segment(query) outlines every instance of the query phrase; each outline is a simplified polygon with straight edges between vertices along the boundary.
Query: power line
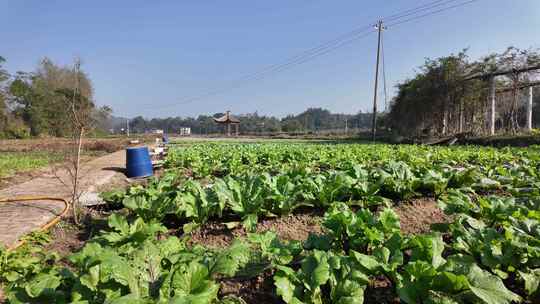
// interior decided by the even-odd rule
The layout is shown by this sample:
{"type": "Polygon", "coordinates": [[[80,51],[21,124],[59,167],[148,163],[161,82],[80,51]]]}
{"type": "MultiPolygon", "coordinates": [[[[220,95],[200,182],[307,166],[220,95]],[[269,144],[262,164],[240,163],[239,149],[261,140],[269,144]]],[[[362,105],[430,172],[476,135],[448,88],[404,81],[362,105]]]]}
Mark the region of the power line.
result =
{"type": "MultiPolygon", "coordinates": [[[[311,60],[317,57],[324,55],[344,46],[349,44],[355,41],[368,36],[375,31],[372,30],[367,32],[366,32],[359,36],[351,37],[350,39],[341,41],[337,44],[327,47],[315,53],[309,55],[287,63],[280,66],[272,70],[272,72],[279,72],[285,70],[290,67],[298,65],[311,60]]],[[[259,75],[263,77],[257,77],[250,80],[258,80],[264,78],[265,75],[259,75]]]]}
{"type": "Polygon", "coordinates": [[[460,1],[462,0],[439,0],[423,5],[419,6],[415,8],[411,9],[383,18],[386,22],[404,18],[408,16],[414,15],[419,13],[420,12],[432,9],[438,7],[446,5],[455,2],[460,1]]]}
{"type": "Polygon", "coordinates": [[[388,27],[392,27],[406,23],[430,16],[455,8],[463,6],[470,4],[474,2],[481,1],[479,0],[471,0],[464,2],[433,11],[403,20],[392,23],[388,25],[388,27]]]}
{"type": "MultiPolygon", "coordinates": [[[[194,97],[184,99],[180,102],[159,107],[160,109],[175,106],[188,104],[212,96],[225,92],[243,85],[246,82],[259,80],[264,78],[271,74],[280,72],[312,60],[367,36],[375,32],[374,30],[369,30],[373,25],[368,25],[353,30],[334,39],[325,42],[291,57],[282,63],[274,64],[266,67],[257,72],[248,74],[235,80],[229,85],[213,90],[207,92],[194,97]]],[[[382,19],[395,20],[388,26],[395,26],[418,19],[471,3],[480,0],[473,0],[446,7],[407,19],[401,21],[400,19],[418,14],[418,13],[455,2],[461,0],[439,0],[410,9],[401,12],[382,19]]],[[[152,106],[147,108],[155,109],[156,107],[152,106]]],[[[383,62],[383,74],[385,73],[383,62]]],[[[386,90],[386,82],[385,84],[385,92],[386,90]]]]}
{"type": "MultiPolygon", "coordinates": [[[[311,57],[322,51],[322,55],[328,52],[324,52],[329,48],[334,48],[333,44],[345,45],[349,43],[349,40],[354,40],[361,37],[354,37],[364,33],[366,30],[371,28],[371,24],[354,30],[348,33],[342,35],[336,38],[321,44],[315,47],[298,54],[298,55],[292,57],[283,64],[275,64],[265,68],[259,72],[253,74],[249,74],[239,79],[242,80],[246,79],[249,80],[262,74],[273,71],[276,69],[280,70],[284,66],[295,63],[299,60],[304,63],[305,56],[311,57]]],[[[396,20],[425,10],[430,9],[453,2],[459,1],[461,0],[439,0],[411,9],[407,10],[399,14],[398,13],[382,19],[396,20]]]]}
{"type": "Polygon", "coordinates": [[[188,104],[202,99],[211,96],[236,88],[243,85],[245,81],[255,81],[263,79],[273,73],[277,73],[289,69],[331,52],[351,43],[358,40],[366,37],[376,31],[372,30],[369,31],[365,31],[360,35],[353,36],[345,40],[341,40],[337,43],[316,49],[318,51],[307,53],[303,56],[295,56],[294,59],[281,64],[277,64],[267,68],[262,72],[255,73],[244,77],[233,82],[231,86],[225,87],[211,91],[189,99],[185,99],[180,103],[171,104],[159,107],[160,109],[179,105],[188,104]]]}
{"type": "Polygon", "coordinates": [[[391,20],[395,18],[398,18],[404,15],[404,14],[408,14],[415,11],[436,5],[442,2],[449,1],[447,0],[438,0],[426,4],[415,7],[411,9],[408,9],[392,15],[388,16],[385,17],[384,20],[391,20]]]}
{"type": "MultiPolygon", "coordinates": [[[[298,60],[302,60],[304,56],[311,56],[316,54],[320,51],[324,51],[330,47],[331,49],[334,43],[343,44],[347,44],[348,41],[343,42],[348,39],[360,34],[364,33],[367,29],[371,28],[371,24],[354,30],[324,43],[290,58],[288,61],[292,61],[292,63],[298,60]]],[[[407,16],[418,13],[418,12],[433,8],[453,2],[459,1],[461,0],[440,0],[424,5],[411,9],[405,11],[400,14],[395,14],[390,16],[382,19],[387,19],[391,20],[400,19],[407,16]]],[[[263,73],[267,71],[271,71],[277,68],[279,68],[284,64],[276,64],[263,69],[261,72],[254,73],[257,75],[263,73]]],[[[245,77],[241,78],[242,79],[246,78],[250,79],[254,76],[249,74],[245,77]]]]}

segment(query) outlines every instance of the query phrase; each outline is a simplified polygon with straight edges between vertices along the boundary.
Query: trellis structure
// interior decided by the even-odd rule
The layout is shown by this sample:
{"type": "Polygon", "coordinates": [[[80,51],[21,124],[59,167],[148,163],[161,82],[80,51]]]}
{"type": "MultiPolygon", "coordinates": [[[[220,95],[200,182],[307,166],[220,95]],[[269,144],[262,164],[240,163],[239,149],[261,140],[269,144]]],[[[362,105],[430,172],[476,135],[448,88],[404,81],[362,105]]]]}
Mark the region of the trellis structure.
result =
{"type": "Polygon", "coordinates": [[[540,70],[540,65],[534,65],[536,66],[531,66],[520,69],[515,69],[476,75],[472,75],[464,80],[470,80],[481,79],[489,81],[489,85],[488,104],[490,105],[488,118],[489,122],[489,128],[491,136],[495,135],[496,100],[496,93],[503,92],[516,91],[520,89],[529,88],[528,99],[526,106],[527,110],[527,120],[526,127],[527,131],[531,131],[532,129],[533,88],[538,85],[540,85],[540,82],[536,82],[528,83],[515,87],[497,91],[496,88],[496,82],[495,80],[497,76],[502,76],[512,74],[519,74],[537,70],[540,70]]]}

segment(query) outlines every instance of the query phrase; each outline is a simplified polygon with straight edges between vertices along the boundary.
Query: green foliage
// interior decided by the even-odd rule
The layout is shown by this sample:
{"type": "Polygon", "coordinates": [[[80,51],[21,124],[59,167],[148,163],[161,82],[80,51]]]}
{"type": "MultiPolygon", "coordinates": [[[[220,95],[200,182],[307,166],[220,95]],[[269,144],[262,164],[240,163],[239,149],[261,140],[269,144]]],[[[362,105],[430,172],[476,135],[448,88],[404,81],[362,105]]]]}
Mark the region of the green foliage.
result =
{"type": "MultiPolygon", "coordinates": [[[[201,164],[198,172],[229,172],[224,176],[208,176],[203,180],[188,179],[172,166],[164,176],[123,192],[107,193],[102,196],[114,204],[122,204],[127,209],[110,215],[107,228],[94,237],[79,251],[68,258],[69,268],[65,268],[56,255],[46,253],[34,246],[26,246],[12,252],[0,251],[0,279],[10,303],[215,303],[243,303],[242,299],[230,296],[219,299],[220,282],[225,280],[250,279],[271,276],[277,296],[287,303],[361,303],[374,280],[385,279],[403,303],[533,303],[538,299],[540,276],[540,185],[537,172],[540,155],[532,149],[489,149],[370,146],[302,146],[233,148],[242,154],[230,153],[219,156],[207,164],[197,150],[189,160],[201,164]],[[437,196],[440,207],[453,221],[430,234],[403,235],[397,213],[383,203],[390,198],[407,198],[422,194],[437,196]],[[286,215],[307,206],[324,210],[323,231],[302,241],[283,240],[274,232],[253,233],[260,218],[286,215]],[[247,236],[233,241],[229,247],[211,249],[187,242],[192,231],[210,220],[222,220],[231,227],[241,223],[248,231],[247,236]],[[171,236],[163,224],[173,218],[184,224],[182,237],[171,236]],[[302,152],[314,148],[320,152],[316,157],[302,152]],[[362,152],[362,165],[354,156],[362,152]]],[[[32,237],[33,243],[47,241],[40,234],[32,237]]],[[[224,146],[216,150],[224,154],[224,146]]]]}
{"type": "Polygon", "coordinates": [[[295,271],[291,268],[283,266],[278,266],[276,274],[274,278],[277,294],[287,303],[363,303],[364,291],[369,282],[369,278],[357,268],[358,266],[353,259],[347,257],[337,256],[331,253],[316,250],[304,258],[298,271],[295,271]]]}
{"type": "MultiPolygon", "coordinates": [[[[281,119],[275,117],[262,115],[256,113],[249,113],[236,116],[241,122],[239,126],[239,132],[243,134],[255,134],[257,135],[278,132],[283,132],[304,134],[310,132],[327,131],[336,131],[340,133],[344,133],[346,124],[350,133],[352,129],[363,128],[369,128],[371,123],[371,113],[346,114],[330,113],[328,110],[320,108],[310,108],[296,115],[290,115],[281,119]]],[[[224,116],[224,113],[216,113],[212,115],[200,115],[196,117],[189,117],[183,118],[179,117],[159,118],[148,119],[141,116],[136,117],[130,121],[130,126],[133,132],[140,133],[154,129],[160,129],[167,130],[171,133],[179,133],[180,127],[190,127],[194,134],[210,134],[223,133],[223,127],[215,123],[213,118],[224,116]]]]}
{"type": "Polygon", "coordinates": [[[111,109],[106,106],[99,108],[93,103],[93,88],[91,82],[86,73],[81,71],[77,74],[72,67],[64,66],[59,66],[46,57],[41,60],[34,72],[19,72],[11,76],[2,66],[6,59],[0,56],[0,138],[26,138],[30,136],[54,136],[63,137],[72,135],[72,109],[85,115],[78,115],[81,122],[83,117],[87,120],[86,129],[87,133],[108,133],[109,127],[105,122],[110,119],[111,109]],[[74,85],[78,78],[78,87],[76,94],[74,85]]]}
{"type": "MultiPolygon", "coordinates": [[[[428,137],[435,135],[446,135],[466,132],[476,134],[486,133],[488,124],[484,114],[485,110],[484,100],[488,97],[489,77],[481,77],[497,71],[512,71],[536,65],[540,62],[540,53],[538,49],[522,50],[510,46],[504,53],[490,54],[478,60],[471,61],[467,54],[467,50],[435,59],[426,59],[412,78],[405,80],[398,85],[398,91],[389,114],[389,127],[403,135],[428,137]]],[[[504,98],[498,101],[498,115],[496,124],[504,127],[504,131],[515,135],[519,128],[517,122],[520,118],[510,105],[519,101],[513,98],[504,98]]],[[[498,77],[495,83],[497,89],[504,89],[528,83],[535,77],[535,71],[520,73],[511,73],[498,77]]],[[[535,116],[539,115],[536,109],[535,116]]]]}
{"type": "Polygon", "coordinates": [[[172,149],[166,161],[169,173],[159,180],[151,182],[148,187],[131,189],[124,199],[124,205],[147,220],[154,218],[159,220],[172,213],[191,222],[185,227],[188,232],[214,217],[220,218],[224,215],[234,215],[233,220],[227,223],[230,228],[240,224],[252,231],[259,219],[265,217],[289,214],[300,208],[313,207],[327,209],[335,200],[352,206],[371,208],[382,205],[390,206],[390,199],[408,199],[421,195],[439,196],[457,189],[467,189],[479,191],[492,191],[506,187],[515,191],[523,191],[528,184],[523,182],[526,178],[533,182],[536,177],[534,171],[510,171],[500,166],[500,162],[515,162],[515,156],[520,155],[516,168],[529,166],[529,158],[538,157],[533,153],[522,150],[495,151],[491,149],[462,148],[458,149],[409,146],[391,146],[347,145],[343,147],[327,145],[267,145],[203,144],[185,148],[172,149]],[[191,176],[208,178],[209,182],[190,181],[181,186],[182,170],[189,170],[191,176]]]}
{"type": "Polygon", "coordinates": [[[361,209],[355,213],[344,203],[335,203],[326,213],[324,219],[323,226],[328,229],[332,236],[337,242],[333,246],[338,246],[347,252],[350,250],[361,250],[370,252],[392,238],[395,234],[399,234],[400,230],[399,219],[392,209],[384,209],[377,218],[373,213],[366,209],[361,209]]]}
{"type": "Polygon", "coordinates": [[[68,303],[140,303],[210,303],[217,299],[218,285],[215,280],[219,276],[232,276],[249,261],[249,246],[245,243],[237,241],[231,247],[216,252],[199,247],[188,248],[181,240],[175,237],[160,238],[159,233],[163,232],[163,227],[158,224],[144,223],[140,217],[130,222],[124,217],[114,214],[108,220],[111,231],[103,231],[78,252],[68,258],[72,266],[68,269],[57,265],[59,257],[55,255],[47,255],[37,247],[24,247],[13,252],[1,251],[2,271],[1,282],[7,282],[8,299],[12,303],[41,303],[45,302],[68,303]]]}
{"type": "Polygon", "coordinates": [[[0,178],[14,175],[14,174],[37,169],[44,167],[52,163],[57,162],[62,159],[61,155],[56,153],[35,151],[29,152],[2,152],[0,155],[0,178]]]}
{"type": "Polygon", "coordinates": [[[218,196],[227,198],[227,204],[230,210],[241,216],[242,224],[246,229],[251,231],[254,230],[258,220],[259,215],[266,213],[267,211],[265,203],[266,202],[265,198],[269,176],[265,175],[259,176],[246,176],[239,179],[227,178],[224,180],[223,187],[217,188],[223,193],[218,195],[218,196]]]}
{"type": "Polygon", "coordinates": [[[286,265],[292,262],[296,256],[298,256],[302,251],[301,243],[297,241],[290,241],[285,243],[279,240],[274,232],[269,231],[262,234],[249,234],[248,239],[259,248],[260,248],[262,257],[268,260],[273,265],[286,265]]]}

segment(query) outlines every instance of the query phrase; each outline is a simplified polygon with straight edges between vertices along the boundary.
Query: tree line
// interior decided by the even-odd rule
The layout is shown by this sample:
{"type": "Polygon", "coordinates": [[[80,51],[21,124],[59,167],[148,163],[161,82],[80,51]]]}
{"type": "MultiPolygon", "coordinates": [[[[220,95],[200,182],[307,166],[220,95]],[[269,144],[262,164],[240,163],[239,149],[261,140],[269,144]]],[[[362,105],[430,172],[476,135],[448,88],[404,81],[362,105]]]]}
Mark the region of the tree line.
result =
{"type": "Polygon", "coordinates": [[[83,70],[76,70],[71,67],[58,65],[48,58],[43,58],[34,71],[28,72],[19,71],[13,74],[9,73],[4,67],[6,59],[0,56],[0,138],[17,138],[49,136],[61,137],[72,136],[73,130],[71,126],[72,115],[74,110],[79,112],[83,109],[92,116],[93,132],[101,132],[108,127],[112,109],[106,106],[96,107],[93,96],[94,91],[91,80],[83,70]],[[72,106],[74,100],[78,100],[76,108],[72,106]]]}
{"type": "MultiPolygon", "coordinates": [[[[240,120],[239,130],[241,134],[263,134],[284,132],[289,133],[304,133],[324,131],[328,131],[343,132],[369,128],[371,125],[371,113],[344,114],[332,113],[329,110],[320,108],[310,108],[299,114],[295,115],[289,115],[283,118],[261,115],[257,113],[240,114],[235,116],[240,120]]],[[[138,116],[129,120],[130,130],[136,133],[143,133],[158,129],[170,133],[179,133],[181,128],[190,127],[193,134],[214,134],[223,133],[223,126],[216,124],[213,119],[223,116],[225,114],[220,112],[212,115],[199,115],[197,118],[189,117],[184,118],[180,117],[158,118],[147,119],[141,116],[138,116]]],[[[115,121],[115,131],[117,132],[121,129],[126,128],[126,119],[117,119],[115,121]]]]}
{"type": "MultiPolygon", "coordinates": [[[[477,135],[488,135],[490,115],[490,103],[488,99],[490,92],[490,77],[470,77],[476,75],[488,75],[501,71],[509,71],[509,73],[495,78],[496,104],[495,126],[498,132],[516,134],[524,128],[526,117],[526,100],[528,96],[528,89],[522,89],[527,85],[539,81],[540,70],[534,70],[518,73],[518,70],[528,67],[540,65],[540,54],[538,50],[524,50],[512,47],[501,53],[495,53],[476,60],[471,60],[465,51],[436,59],[427,59],[419,69],[415,76],[398,84],[398,92],[392,102],[391,109],[386,121],[391,129],[400,134],[409,136],[438,135],[446,135],[460,133],[469,133],[477,135]]],[[[540,120],[540,89],[536,87],[534,97],[533,116],[537,126],[540,120]]]]}
{"type": "MultiPolygon", "coordinates": [[[[496,112],[495,121],[497,132],[514,134],[521,131],[526,123],[526,102],[528,89],[523,88],[540,81],[540,70],[532,70],[521,73],[516,72],[525,67],[540,65],[540,51],[532,49],[526,50],[511,47],[501,53],[494,53],[472,61],[466,51],[435,59],[427,59],[418,69],[415,75],[397,85],[397,93],[391,102],[390,111],[380,116],[377,125],[379,129],[385,129],[404,136],[447,135],[461,133],[480,135],[488,134],[490,114],[490,79],[486,77],[470,77],[477,75],[489,75],[503,70],[510,73],[498,76],[494,83],[496,93],[496,112]]],[[[101,133],[126,127],[126,119],[112,117],[111,107],[97,107],[94,102],[92,82],[84,71],[56,64],[47,58],[42,59],[34,71],[10,74],[4,67],[5,59],[0,56],[0,138],[22,138],[32,136],[71,136],[72,131],[66,123],[70,118],[70,109],[67,105],[77,96],[91,112],[94,133],[101,133]],[[77,80],[77,89],[74,93],[75,80],[77,80]]],[[[344,114],[334,113],[322,108],[310,108],[302,113],[281,118],[253,113],[237,115],[241,122],[238,130],[243,134],[262,134],[282,132],[292,133],[329,132],[354,132],[371,127],[371,113],[344,114]]],[[[181,128],[191,128],[192,134],[215,134],[223,132],[223,127],[214,122],[214,118],[220,117],[225,113],[216,113],[193,117],[146,118],[138,116],[130,120],[130,130],[135,133],[143,133],[158,129],[177,134],[181,128]]],[[[533,122],[540,127],[540,86],[534,89],[533,122]]]]}

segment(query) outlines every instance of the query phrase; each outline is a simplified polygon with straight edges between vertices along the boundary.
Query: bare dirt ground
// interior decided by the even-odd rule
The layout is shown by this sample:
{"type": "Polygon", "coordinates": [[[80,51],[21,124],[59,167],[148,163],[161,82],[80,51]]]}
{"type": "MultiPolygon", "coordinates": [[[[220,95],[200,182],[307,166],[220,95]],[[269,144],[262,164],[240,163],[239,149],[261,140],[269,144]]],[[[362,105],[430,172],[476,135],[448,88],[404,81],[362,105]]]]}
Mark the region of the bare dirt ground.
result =
{"type": "MultiPolygon", "coordinates": [[[[59,152],[69,150],[72,146],[71,140],[67,138],[41,138],[37,139],[16,139],[0,140],[0,152],[14,152],[37,151],[50,151],[59,152]]],[[[89,151],[104,151],[109,153],[117,151],[123,148],[129,144],[129,139],[125,138],[89,138],[84,140],[84,150],[89,151]]]]}
{"type": "Polygon", "coordinates": [[[448,216],[438,207],[435,199],[430,197],[420,198],[398,204],[394,209],[400,218],[401,230],[404,234],[418,234],[430,232],[432,224],[439,224],[448,223],[450,220],[448,216]]]}
{"type": "MultiPolygon", "coordinates": [[[[401,230],[404,234],[418,234],[430,232],[432,224],[437,224],[448,223],[450,219],[438,207],[434,198],[427,197],[414,199],[402,202],[395,206],[394,210],[400,218],[401,230]]],[[[286,240],[306,240],[310,233],[320,234],[324,232],[321,224],[323,212],[319,211],[311,211],[282,217],[263,219],[257,225],[256,232],[275,231],[280,238],[286,240]]],[[[222,221],[211,221],[192,233],[191,238],[192,244],[198,244],[214,248],[226,247],[231,244],[234,239],[240,237],[245,237],[248,233],[240,226],[233,229],[228,229],[222,221]]]]}
{"type": "Polygon", "coordinates": [[[90,209],[84,209],[85,214],[80,225],[76,225],[72,217],[68,215],[58,224],[49,230],[52,241],[43,248],[48,251],[57,252],[61,257],[66,257],[82,248],[88,240],[107,227],[107,223],[106,219],[109,214],[108,212],[95,211],[90,209]]]}
{"type": "MultiPolygon", "coordinates": [[[[319,212],[308,212],[300,214],[296,214],[283,217],[264,219],[257,223],[256,232],[260,233],[268,231],[274,231],[281,239],[288,240],[297,240],[301,241],[306,240],[310,233],[321,234],[323,229],[320,224],[322,214],[319,212]]],[[[243,238],[247,236],[247,232],[243,227],[239,226],[229,230],[223,222],[214,221],[207,224],[192,233],[190,243],[197,244],[213,248],[218,248],[230,246],[235,238],[243,238]]]]}

